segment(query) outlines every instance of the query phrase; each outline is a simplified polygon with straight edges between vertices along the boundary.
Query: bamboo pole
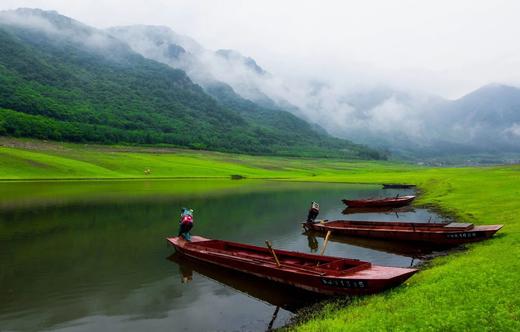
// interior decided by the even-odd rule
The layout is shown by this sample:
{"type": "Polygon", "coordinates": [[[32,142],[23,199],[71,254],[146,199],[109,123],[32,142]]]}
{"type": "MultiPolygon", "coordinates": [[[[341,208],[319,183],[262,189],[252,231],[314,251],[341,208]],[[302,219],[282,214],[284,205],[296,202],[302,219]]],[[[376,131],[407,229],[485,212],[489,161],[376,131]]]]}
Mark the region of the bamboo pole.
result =
{"type": "Polygon", "coordinates": [[[277,266],[280,267],[281,265],[275,252],[273,248],[272,247],[271,243],[267,240],[265,242],[267,246],[267,247],[270,251],[274,258],[277,266]]]}
{"type": "Polygon", "coordinates": [[[321,251],[320,252],[320,256],[323,256],[324,253],[328,244],[329,238],[331,234],[331,231],[329,230],[326,235],[324,242],[324,244],[321,251]]]}

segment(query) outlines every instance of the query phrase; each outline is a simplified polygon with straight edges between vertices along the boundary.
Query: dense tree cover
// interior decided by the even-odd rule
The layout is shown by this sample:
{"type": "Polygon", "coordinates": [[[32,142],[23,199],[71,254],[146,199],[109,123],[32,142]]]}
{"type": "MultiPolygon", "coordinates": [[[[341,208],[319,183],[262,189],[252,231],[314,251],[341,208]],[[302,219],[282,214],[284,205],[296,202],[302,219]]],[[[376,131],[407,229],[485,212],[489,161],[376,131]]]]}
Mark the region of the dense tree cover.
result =
{"type": "Polygon", "coordinates": [[[316,132],[305,122],[286,112],[264,109],[248,101],[234,97],[217,101],[192,82],[184,72],[144,58],[133,52],[122,42],[112,40],[109,48],[88,46],[72,38],[52,35],[35,30],[4,25],[0,26],[0,135],[5,135],[80,142],[151,144],[164,143],[184,147],[256,154],[272,154],[314,156],[380,158],[379,153],[343,140],[336,139],[316,132]]]}

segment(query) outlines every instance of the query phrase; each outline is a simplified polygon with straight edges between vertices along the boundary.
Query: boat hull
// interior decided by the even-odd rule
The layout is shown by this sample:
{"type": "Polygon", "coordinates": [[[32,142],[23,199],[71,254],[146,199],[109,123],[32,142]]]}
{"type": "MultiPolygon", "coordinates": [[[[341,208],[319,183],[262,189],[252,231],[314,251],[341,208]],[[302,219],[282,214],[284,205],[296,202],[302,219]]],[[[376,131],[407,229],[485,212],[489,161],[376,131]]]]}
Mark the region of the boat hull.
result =
{"type": "Polygon", "coordinates": [[[414,188],[417,186],[413,184],[383,184],[383,189],[409,189],[414,188]]]}
{"type": "MultiPolygon", "coordinates": [[[[313,292],[326,295],[362,295],[376,293],[401,284],[418,270],[412,269],[378,266],[368,263],[346,275],[335,275],[316,267],[310,267],[308,272],[283,264],[279,267],[273,262],[260,261],[229,255],[215,255],[190,243],[178,238],[168,238],[167,241],[180,253],[190,258],[212,264],[216,266],[238,271],[276,282],[313,292]]],[[[305,257],[316,256],[318,260],[322,256],[277,250],[277,254],[282,255],[293,254],[297,257],[305,257]]],[[[192,241],[207,241],[209,240],[195,236],[192,241]]]]}
{"type": "Polygon", "coordinates": [[[325,296],[293,287],[287,287],[280,283],[274,282],[235,270],[224,268],[218,268],[213,264],[200,261],[175,252],[167,258],[180,266],[182,271],[191,279],[194,271],[201,275],[214,280],[219,283],[235,289],[242,293],[249,295],[277,307],[280,307],[293,313],[300,309],[310,305],[321,299],[325,299],[325,296]],[[260,283],[262,287],[258,287],[260,283]]]}
{"type": "Polygon", "coordinates": [[[349,207],[356,208],[379,208],[396,207],[400,207],[405,206],[411,203],[415,198],[415,196],[403,196],[396,198],[372,199],[354,200],[350,200],[344,199],[341,201],[349,207]]]}
{"type": "Polygon", "coordinates": [[[409,206],[404,206],[406,207],[384,207],[376,208],[374,207],[370,208],[366,208],[346,207],[342,212],[342,214],[359,214],[374,213],[381,214],[379,213],[392,214],[397,214],[401,213],[416,212],[414,211],[416,210],[409,206]]]}
{"type": "Polygon", "coordinates": [[[492,237],[496,232],[502,228],[502,225],[470,226],[463,228],[455,228],[445,227],[447,225],[418,223],[388,222],[345,221],[345,225],[341,225],[341,221],[332,221],[334,222],[309,224],[304,223],[304,227],[309,230],[321,232],[331,231],[333,234],[337,234],[354,237],[360,237],[380,239],[400,241],[421,242],[427,243],[439,246],[450,246],[473,242],[481,241],[492,237]]]}

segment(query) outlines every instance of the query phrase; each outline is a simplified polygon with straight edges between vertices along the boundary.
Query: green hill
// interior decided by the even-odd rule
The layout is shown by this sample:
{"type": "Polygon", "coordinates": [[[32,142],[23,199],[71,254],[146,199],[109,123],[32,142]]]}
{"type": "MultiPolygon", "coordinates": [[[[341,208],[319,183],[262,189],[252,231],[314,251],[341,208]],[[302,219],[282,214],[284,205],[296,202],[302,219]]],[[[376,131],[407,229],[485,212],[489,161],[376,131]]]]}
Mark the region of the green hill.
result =
{"type": "Polygon", "coordinates": [[[103,32],[56,13],[29,9],[0,12],[0,117],[0,135],[80,142],[147,144],[164,144],[201,149],[258,154],[270,154],[350,158],[381,158],[380,154],[367,148],[314,131],[309,124],[283,111],[262,109],[241,99],[239,109],[225,102],[218,102],[190,80],[184,72],[145,58],[132,51],[127,45],[103,32]],[[250,114],[244,111],[244,106],[250,110],[250,114]]]}

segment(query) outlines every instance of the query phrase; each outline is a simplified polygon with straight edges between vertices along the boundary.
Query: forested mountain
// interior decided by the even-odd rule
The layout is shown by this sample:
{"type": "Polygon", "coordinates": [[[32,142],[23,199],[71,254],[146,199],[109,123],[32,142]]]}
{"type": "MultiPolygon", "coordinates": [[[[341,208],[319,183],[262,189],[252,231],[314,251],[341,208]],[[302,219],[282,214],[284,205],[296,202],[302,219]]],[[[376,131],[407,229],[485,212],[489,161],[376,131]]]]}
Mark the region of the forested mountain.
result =
{"type": "MultiPolygon", "coordinates": [[[[379,154],[373,150],[314,131],[309,124],[286,112],[261,107],[238,96],[229,86],[215,82],[210,91],[218,100],[208,94],[182,71],[144,57],[132,50],[128,45],[109,34],[53,12],[29,9],[0,12],[0,112],[0,135],[22,136],[81,142],[157,144],[162,143],[185,147],[260,154],[379,158],[379,154]]],[[[180,56],[186,49],[171,47],[169,51],[180,56]]]]}
{"type": "Polygon", "coordinates": [[[207,92],[218,100],[220,104],[242,113],[244,118],[259,123],[265,118],[271,119],[270,125],[278,123],[277,116],[283,115],[271,111],[282,109],[309,121],[315,126],[324,128],[333,135],[383,149],[405,158],[417,158],[485,153],[495,154],[520,152],[520,106],[518,89],[501,85],[489,85],[457,100],[449,100],[425,93],[397,90],[387,86],[358,87],[350,90],[325,82],[315,81],[287,84],[265,70],[252,59],[232,50],[219,50],[215,52],[208,50],[190,38],[176,33],[167,27],[155,26],[127,26],[107,29],[109,33],[125,42],[141,55],[183,70],[207,92]],[[257,111],[249,113],[252,108],[257,111]],[[256,115],[269,113],[260,117],[256,115]]]}
{"type": "Polygon", "coordinates": [[[189,37],[178,34],[170,28],[163,26],[134,25],[108,28],[107,32],[113,36],[125,42],[135,51],[143,56],[182,70],[186,72],[189,77],[204,88],[212,87],[216,84],[225,84],[232,88],[237,95],[252,101],[261,106],[272,108],[281,108],[282,100],[274,100],[263,91],[272,84],[272,78],[270,74],[257,64],[254,59],[241,55],[238,51],[221,49],[216,51],[206,49],[197,42],[189,37]]]}
{"type": "MultiPolygon", "coordinates": [[[[253,102],[236,93],[232,86],[216,78],[221,76],[215,72],[214,67],[221,67],[243,73],[244,81],[250,75],[270,75],[251,58],[246,57],[233,50],[218,50],[214,52],[205,49],[195,41],[187,37],[179,35],[167,27],[159,26],[139,26],[114,27],[106,30],[113,36],[125,42],[137,52],[146,57],[168,65],[174,68],[179,68],[184,70],[210,95],[216,99],[221,106],[235,111],[251,124],[262,127],[266,130],[276,130],[283,134],[284,141],[292,141],[295,132],[300,132],[309,137],[316,136],[316,131],[303,120],[281,109],[271,100],[266,95],[259,101],[260,92],[255,92],[257,102],[253,102]]],[[[319,132],[327,134],[322,128],[319,132]]],[[[251,86],[246,94],[251,93],[251,86]]],[[[235,80],[234,87],[239,83],[235,80]]],[[[230,75],[223,78],[228,80],[230,75]]],[[[242,92],[245,88],[239,88],[242,92]]]]}

